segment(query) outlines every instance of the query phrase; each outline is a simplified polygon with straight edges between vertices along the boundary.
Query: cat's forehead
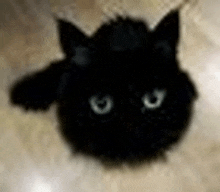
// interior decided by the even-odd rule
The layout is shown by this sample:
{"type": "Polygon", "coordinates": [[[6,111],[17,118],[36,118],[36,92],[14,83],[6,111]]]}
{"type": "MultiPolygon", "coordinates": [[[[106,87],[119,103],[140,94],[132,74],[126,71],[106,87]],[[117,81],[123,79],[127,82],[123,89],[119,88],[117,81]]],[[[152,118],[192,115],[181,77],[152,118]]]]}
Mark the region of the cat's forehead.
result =
{"type": "Polygon", "coordinates": [[[102,74],[107,75],[112,73],[113,75],[117,76],[118,73],[121,74],[131,73],[137,71],[141,70],[146,67],[149,63],[151,59],[150,60],[150,56],[147,52],[141,51],[136,51],[138,52],[132,51],[127,51],[123,52],[119,51],[120,52],[116,51],[105,52],[101,51],[96,53],[96,54],[92,60],[90,67],[91,72],[97,74],[102,74]]]}
{"type": "Polygon", "coordinates": [[[141,47],[146,46],[146,45],[151,38],[151,34],[146,24],[142,21],[128,18],[129,17],[125,18],[118,17],[115,21],[110,21],[110,22],[103,25],[101,27],[95,34],[93,38],[96,42],[103,41],[105,45],[106,46],[112,50],[117,51],[130,50],[134,50],[141,47]]]}
{"type": "Polygon", "coordinates": [[[113,85],[113,84],[117,86],[121,84],[125,85],[130,84],[135,84],[140,85],[144,83],[146,84],[144,85],[151,85],[155,83],[157,83],[162,79],[164,79],[166,75],[158,66],[149,64],[150,60],[146,58],[147,59],[142,59],[138,58],[134,59],[130,58],[123,58],[117,59],[119,58],[112,57],[111,59],[107,59],[99,60],[97,65],[94,62],[88,70],[88,77],[89,81],[93,82],[99,86],[101,85],[106,86],[113,85]]]}

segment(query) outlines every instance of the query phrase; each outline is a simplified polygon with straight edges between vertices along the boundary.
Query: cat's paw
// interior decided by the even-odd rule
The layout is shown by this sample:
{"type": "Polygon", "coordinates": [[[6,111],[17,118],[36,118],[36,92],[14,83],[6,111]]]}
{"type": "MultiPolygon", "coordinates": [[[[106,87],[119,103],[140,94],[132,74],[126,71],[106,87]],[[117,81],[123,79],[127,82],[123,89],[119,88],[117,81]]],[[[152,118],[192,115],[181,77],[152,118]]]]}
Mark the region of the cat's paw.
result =
{"type": "Polygon", "coordinates": [[[54,94],[52,88],[54,86],[46,86],[45,82],[39,82],[35,79],[28,79],[28,78],[18,83],[11,89],[11,93],[10,98],[12,104],[18,105],[22,107],[27,110],[29,109],[38,110],[38,109],[42,110],[46,110],[49,106],[54,100],[54,94]]]}

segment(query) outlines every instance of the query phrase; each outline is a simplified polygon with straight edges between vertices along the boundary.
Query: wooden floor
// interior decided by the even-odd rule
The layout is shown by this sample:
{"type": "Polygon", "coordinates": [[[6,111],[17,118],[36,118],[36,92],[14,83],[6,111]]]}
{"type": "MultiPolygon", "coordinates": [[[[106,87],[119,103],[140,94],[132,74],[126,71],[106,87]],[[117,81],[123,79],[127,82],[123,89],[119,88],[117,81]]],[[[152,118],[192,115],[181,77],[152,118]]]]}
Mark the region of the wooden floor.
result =
{"type": "MultiPolygon", "coordinates": [[[[58,192],[62,191],[69,192],[173,192],[220,192],[220,186],[220,100],[220,24],[216,22],[218,15],[209,13],[213,10],[208,1],[202,0],[206,9],[200,9],[198,15],[196,8],[182,13],[182,37],[179,56],[182,67],[190,73],[199,91],[199,98],[195,104],[193,120],[187,136],[179,146],[169,153],[167,162],[156,162],[133,168],[126,166],[118,168],[107,168],[92,158],[84,156],[71,156],[68,147],[63,141],[58,132],[55,112],[57,107],[53,105],[48,112],[26,112],[19,108],[11,106],[8,100],[8,89],[12,83],[25,74],[47,66],[51,60],[62,58],[57,37],[56,25],[50,14],[46,14],[35,20],[27,21],[28,25],[23,26],[20,20],[16,22],[13,18],[0,28],[1,43],[0,52],[0,191],[7,192],[58,192]]],[[[214,8],[218,6],[218,1],[212,0],[214,8]]]]}

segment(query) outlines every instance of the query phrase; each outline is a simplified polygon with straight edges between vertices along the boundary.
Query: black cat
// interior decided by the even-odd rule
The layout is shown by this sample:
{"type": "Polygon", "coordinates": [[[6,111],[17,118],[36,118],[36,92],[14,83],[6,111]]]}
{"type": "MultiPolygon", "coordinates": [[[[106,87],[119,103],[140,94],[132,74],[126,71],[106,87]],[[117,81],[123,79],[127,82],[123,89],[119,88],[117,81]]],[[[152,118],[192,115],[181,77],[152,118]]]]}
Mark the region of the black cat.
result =
{"type": "Polygon", "coordinates": [[[11,92],[11,100],[13,104],[18,104],[28,109],[47,109],[52,102],[56,101],[58,105],[58,116],[61,132],[68,143],[77,151],[113,161],[133,161],[145,159],[150,160],[161,155],[181,138],[187,128],[192,102],[196,96],[196,92],[192,83],[187,74],[180,70],[176,56],[179,36],[179,11],[173,11],[164,18],[154,30],[149,30],[143,22],[128,18],[124,19],[120,18],[108,24],[104,24],[91,38],[86,36],[70,23],[59,20],[60,41],[66,57],[63,61],[55,62],[46,69],[26,77],[13,86],[11,92]]]}

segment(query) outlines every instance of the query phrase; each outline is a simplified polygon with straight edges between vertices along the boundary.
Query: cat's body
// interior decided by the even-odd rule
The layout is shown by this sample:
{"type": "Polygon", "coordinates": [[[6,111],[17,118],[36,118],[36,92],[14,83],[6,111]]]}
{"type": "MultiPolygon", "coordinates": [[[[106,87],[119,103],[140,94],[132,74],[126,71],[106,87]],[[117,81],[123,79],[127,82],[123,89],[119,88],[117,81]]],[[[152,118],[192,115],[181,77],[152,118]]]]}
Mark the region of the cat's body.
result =
{"type": "Polygon", "coordinates": [[[196,94],[193,86],[187,75],[179,69],[176,57],[179,34],[179,21],[178,12],[173,12],[164,19],[154,31],[149,31],[143,22],[129,19],[121,19],[101,27],[91,39],[87,37],[69,23],[59,20],[60,37],[62,47],[66,55],[66,59],[60,62],[55,63],[45,70],[28,77],[18,83],[12,88],[11,97],[13,103],[20,104],[26,108],[39,109],[46,109],[52,102],[56,101],[58,105],[58,116],[61,132],[68,142],[72,146],[78,151],[105,159],[133,161],[143,159],[151,159],[161,154],[180,139],[187,128],[192,100],[196,94]]]}

